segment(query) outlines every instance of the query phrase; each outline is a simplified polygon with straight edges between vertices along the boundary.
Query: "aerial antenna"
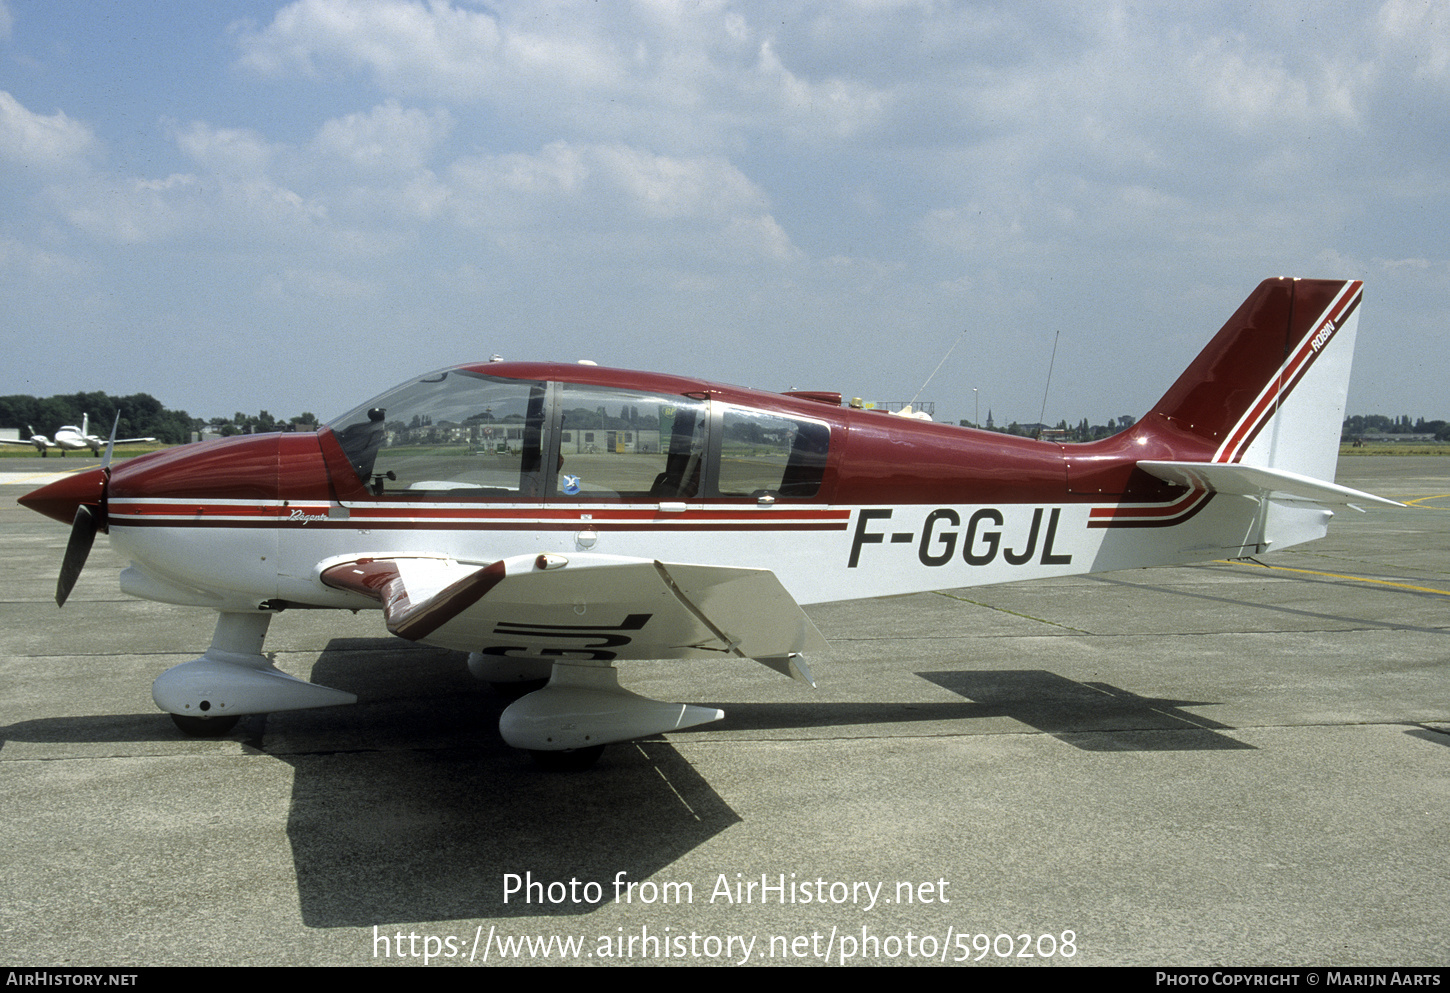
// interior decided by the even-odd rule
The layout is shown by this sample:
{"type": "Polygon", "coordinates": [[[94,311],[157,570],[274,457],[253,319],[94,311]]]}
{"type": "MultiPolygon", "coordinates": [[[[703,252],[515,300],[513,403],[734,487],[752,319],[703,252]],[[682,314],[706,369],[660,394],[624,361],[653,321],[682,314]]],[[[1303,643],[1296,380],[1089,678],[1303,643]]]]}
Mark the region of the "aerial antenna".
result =
{"type": "Polygon", "coordinates": [[[968,329],[964,328],[957,338],[949,348],[943,357],[908,403],[908,409],[913,409],[917,399],[927,386],[965,335],[968,329]]]}
{"type": "Polygon", "coordinates": [[[1052,354],[1050,361],[1042,406],[1039,416],[1039,429],[1036,436],[1037,440],[1041,440],[1042,433],[1045,428],[1044,422],[1045,412],[1052,372],[1055,362],[1055,358],[1060,330],[1055,333],[1052,354]]]}

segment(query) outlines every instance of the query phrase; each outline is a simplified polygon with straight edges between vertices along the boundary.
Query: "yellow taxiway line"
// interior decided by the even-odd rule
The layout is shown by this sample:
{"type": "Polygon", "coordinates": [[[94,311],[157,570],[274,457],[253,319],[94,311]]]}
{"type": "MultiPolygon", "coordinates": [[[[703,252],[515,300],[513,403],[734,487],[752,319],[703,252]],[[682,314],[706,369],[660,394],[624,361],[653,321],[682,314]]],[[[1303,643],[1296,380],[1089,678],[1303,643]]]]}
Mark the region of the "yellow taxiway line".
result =
{"type": "Polygon", "coordinates": [[[1216,560],[1226,564],[1246,566],[1360,582],[1385,586],[1418,592],[1423,592],[1446,596],[1450,596],[1450,590],[1444,590],[1403,583],[1357,576],[1281,566],[1240,560],[1216,560]]]}

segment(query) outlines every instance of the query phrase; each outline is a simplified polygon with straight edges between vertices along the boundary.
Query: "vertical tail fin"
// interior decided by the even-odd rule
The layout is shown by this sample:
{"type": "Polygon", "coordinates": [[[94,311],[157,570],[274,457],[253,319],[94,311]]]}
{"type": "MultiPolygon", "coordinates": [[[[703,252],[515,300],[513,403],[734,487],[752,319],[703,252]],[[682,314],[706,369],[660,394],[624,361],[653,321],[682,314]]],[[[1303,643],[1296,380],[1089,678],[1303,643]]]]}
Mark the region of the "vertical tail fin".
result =
{"type": "Polygon", "coordinates": [[[1263,281],[1144,419],[1199,450],[1194,460],[1272,469],[1328,481],[1334,478],[1363,283],[1357,280],[1272,279],[1263,281]]]}
{"type": "Polygon", "coordinates": [[[1223,537],[1246,554],[1287,547],[1323,536],[1332,513],[1327,507],[1368,503],[1399,506],[1396,502],[1334,484],[1362,287],[1360,280],[1275,280],[1262,283],[1144,419],[1144,432],[1167,446],[1172,460],[1139,460],[1136,468],[1170,483],[1232,497],[1251,497],[1256,505],[1252,522],[1240,519],[1223,537]]]}

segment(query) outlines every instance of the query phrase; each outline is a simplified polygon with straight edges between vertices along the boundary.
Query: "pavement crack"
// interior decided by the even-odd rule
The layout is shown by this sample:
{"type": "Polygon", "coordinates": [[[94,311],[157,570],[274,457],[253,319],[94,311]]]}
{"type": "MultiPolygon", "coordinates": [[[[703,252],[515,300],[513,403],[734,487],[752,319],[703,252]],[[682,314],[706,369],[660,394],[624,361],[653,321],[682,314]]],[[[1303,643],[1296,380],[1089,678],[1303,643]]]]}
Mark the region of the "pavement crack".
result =
{"type": "Polygon", "coordinates": [[[1086,635],[1092,635],[1092,632],[1028,614],[996,606],[944,591],[933,591],[941,596],[1029,620],[1086,635]]]}

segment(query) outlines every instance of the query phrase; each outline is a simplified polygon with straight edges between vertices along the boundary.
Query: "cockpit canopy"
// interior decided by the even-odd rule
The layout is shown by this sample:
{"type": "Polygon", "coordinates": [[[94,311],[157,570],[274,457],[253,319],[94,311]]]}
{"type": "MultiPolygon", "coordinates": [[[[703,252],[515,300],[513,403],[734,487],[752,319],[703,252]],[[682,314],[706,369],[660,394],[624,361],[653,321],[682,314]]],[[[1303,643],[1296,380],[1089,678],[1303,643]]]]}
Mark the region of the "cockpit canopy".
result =
{"type": "Polygon", "coordinates": [[[686,395],[554,380],[494,376],[468,367],[431,373],[384,393],[328,424],[358,479],[375,498],[521,502],[665,501],[754,498],[811,499],[819,497],[831,443],[831,426],[817,419],[720,401],[704,393],[686,395]]]}

